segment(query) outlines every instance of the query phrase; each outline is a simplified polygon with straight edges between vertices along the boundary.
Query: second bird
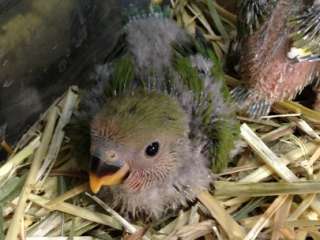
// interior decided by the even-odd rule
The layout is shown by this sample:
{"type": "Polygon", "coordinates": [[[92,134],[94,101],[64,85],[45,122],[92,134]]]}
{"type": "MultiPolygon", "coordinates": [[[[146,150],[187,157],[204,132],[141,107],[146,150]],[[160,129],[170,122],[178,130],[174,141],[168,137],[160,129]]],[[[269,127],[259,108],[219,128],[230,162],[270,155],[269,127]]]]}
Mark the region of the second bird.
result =
{"type": "Polygon", "coordinates": [[[236,88],[232,93],[241,108],[245,108],[250,116],[257,117],[268,114],[273,103],[280,101],[293,99],[307,85],[318,77],[320,69],[319,59],[320,53],[320,26],[319,22],[320,18],[320,8],[317,0],[312,4],[308,4],[302,0],[243,0],[240,5],[239,20],[239,26],[238,30],[240,50],[240,73],[244,86],[236,88]]]}

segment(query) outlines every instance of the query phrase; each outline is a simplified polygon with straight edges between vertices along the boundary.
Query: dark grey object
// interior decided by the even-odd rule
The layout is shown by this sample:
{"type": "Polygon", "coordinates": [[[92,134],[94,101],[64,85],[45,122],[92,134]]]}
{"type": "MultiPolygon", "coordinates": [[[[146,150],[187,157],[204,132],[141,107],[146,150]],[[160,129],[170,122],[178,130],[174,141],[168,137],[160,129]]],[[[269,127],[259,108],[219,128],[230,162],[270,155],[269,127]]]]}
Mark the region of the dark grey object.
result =
{"type": "Polygon", "coordinates": [[[48,106],[72,84],[84,85],[88,84],[87,80],[88,72],[92,71],[94,65],[102,62],[114,44],[123,23],[123,15],[130,4],[139,7],[147,6],[148,0],[141,1],[95,0],[68,0],[64,1],[58,0],[0,0],[0,126],[7,123],[7,139],[10,143],[14,143],[48,106]]]}

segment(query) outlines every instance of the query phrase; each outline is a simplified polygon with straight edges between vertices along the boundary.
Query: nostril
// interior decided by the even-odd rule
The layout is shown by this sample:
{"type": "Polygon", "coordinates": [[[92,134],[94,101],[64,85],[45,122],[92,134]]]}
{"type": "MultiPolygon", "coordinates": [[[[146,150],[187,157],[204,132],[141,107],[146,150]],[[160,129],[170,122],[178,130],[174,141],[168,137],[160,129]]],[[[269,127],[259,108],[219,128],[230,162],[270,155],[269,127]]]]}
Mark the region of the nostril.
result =
{"type": "Polygon", "coordinates": [[[90,170],[93,172],[95,172],[98,170],[100,163],[101,165],[101,160],[97,157],[93,156],[91,156],[90,166],[90,170]]]}
{"type": "Polygon", "coordinates": [[[109,161],[113,162],[118,160],[118,156],[116,152],[112,150],[110,150],[106,152],[106,155],[109,161]]]}

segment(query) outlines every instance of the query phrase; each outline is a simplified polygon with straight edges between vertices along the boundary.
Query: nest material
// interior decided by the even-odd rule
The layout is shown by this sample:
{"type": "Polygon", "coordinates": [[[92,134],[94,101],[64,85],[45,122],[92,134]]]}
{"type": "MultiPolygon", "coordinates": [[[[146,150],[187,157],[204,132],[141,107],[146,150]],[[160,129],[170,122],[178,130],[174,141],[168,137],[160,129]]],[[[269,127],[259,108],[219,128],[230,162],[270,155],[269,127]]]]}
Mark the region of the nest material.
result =
{"type": "MultiPolygon", "coordinates": [[[[0,200],[2,211],[1,223],[2,227],[0,234],[8,240],[20,238],[29,240],[44,239],[69,239],[68,237],[79,240],[104,239],[119,239],[123,237],[128,240],[143,239],[197,239],[203,237],[207,239],[304,239],[309,236],[319,240],[320,214],[320,200],[317,195],[320,191],[320,142],[319,132],[320,114],[291,101],[276,104],[273,109],[278,115],[267,116],[259,120],[254,120],[239,116],[241,123],[241,133],[243,150],[229,168],[218,175],[212,191],[199,194],[198,199],[189,209],[181,210],[177,216],[169,216],[147,225],[140,222],[129,222],[94,196],[89,194],[86,179],[82,179],[71,159],[68,138],[64,133],[63,128],[70,121],[71,115],[79,100],[79,96],[76,87],[71,87],[64,96],[58,99],[40,118],[20,140],[7,160],[0,168],[0,200]],[[101,205],[100,211],[96,205],[101,205]]],[[[212,1],[172,1],[173,11],[178,22],[193,34],[197,26],[222,59],[225,54],[230,36],[230,32],[234,31],[235,16],[228,12],[212,1]]],[[[231,77],[225,77],[232,87],[239,82],[231,77]]]]}

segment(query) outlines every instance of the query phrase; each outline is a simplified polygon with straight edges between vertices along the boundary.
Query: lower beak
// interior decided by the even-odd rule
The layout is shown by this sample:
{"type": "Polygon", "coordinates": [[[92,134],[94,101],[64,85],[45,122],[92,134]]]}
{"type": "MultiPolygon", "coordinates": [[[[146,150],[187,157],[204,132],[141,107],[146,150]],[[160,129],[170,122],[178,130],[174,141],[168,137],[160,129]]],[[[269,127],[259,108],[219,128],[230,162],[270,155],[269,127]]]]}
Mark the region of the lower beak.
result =
{"type": "Polygon", "coordinates": [[[106,175],[99,177],[94,173],[90,172],[89,177],[90,187],[92,192],[95,193],[99,192],[102,186],[107,186],[116,185],[122,183],[124,179],[128,173],[129,172],[129,168],[128,164],[125,163],[119,170],[114,173],[106,175]]]}

